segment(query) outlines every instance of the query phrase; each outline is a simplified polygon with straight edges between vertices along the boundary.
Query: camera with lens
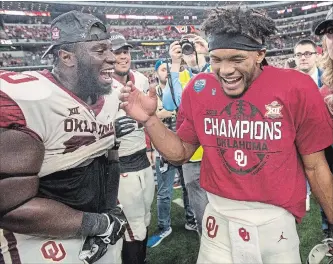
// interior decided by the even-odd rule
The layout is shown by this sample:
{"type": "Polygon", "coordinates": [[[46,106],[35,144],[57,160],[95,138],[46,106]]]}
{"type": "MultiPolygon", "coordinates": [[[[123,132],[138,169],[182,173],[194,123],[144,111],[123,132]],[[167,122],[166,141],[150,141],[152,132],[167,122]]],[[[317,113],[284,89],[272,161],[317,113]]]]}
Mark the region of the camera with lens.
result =
{"type": "Polygon", "coordinates": [[[178,43],[180,44],[180,45],[182,49],[182,53],[185,55],[190,55],[194,53],[195,51],[195,47],[194,43],[188,40],[189,39],[184,39],[178,43]]]}

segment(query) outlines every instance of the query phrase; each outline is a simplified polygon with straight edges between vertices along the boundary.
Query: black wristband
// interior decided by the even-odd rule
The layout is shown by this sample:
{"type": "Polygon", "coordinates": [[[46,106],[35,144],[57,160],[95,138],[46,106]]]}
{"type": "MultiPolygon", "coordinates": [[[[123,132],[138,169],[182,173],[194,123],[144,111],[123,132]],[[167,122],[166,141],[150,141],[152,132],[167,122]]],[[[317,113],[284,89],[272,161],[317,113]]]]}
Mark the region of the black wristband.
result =
{"type": "Polygon", "coordinates": [[[84,212],[83,214],[83,218],[80,230],[78,231],[78,235],[81,236],[94,236],[99,235],[105,233],[108,227],[109,223],[109,221],[106,216],[102,214],[92,213],[88,213],[84,212]]]}

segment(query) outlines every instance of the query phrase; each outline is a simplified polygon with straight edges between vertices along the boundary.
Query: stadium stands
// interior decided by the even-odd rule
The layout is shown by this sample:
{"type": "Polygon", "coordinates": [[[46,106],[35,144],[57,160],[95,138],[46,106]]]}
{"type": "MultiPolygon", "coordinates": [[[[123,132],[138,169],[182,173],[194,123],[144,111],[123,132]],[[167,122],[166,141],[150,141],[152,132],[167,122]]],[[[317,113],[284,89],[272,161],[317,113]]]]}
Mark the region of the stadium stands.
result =
{"type": "MultiPolygon", "coordinates": [[[[207,9],[220,5],[226,6],[237,2],[226,1],[222,2],[203,2],[182,1],[174,2],[162,1],[156,2],[152,1],[100,2],[87,2],[74,5],[69,2],[58,4],[43,2],[23,2],[0,1],[0,33],[2,47],[0,51],[0,67],[19,67],[23,69],[31,66],[44,68],[52,64],[52,58],[40,59],[42,52],[50,44],[49,24],[52,19],[61,13],[74,9],[84,12],[92,13],[107,23],[111,31],[121,32],[135,46],[132,52],[133,67],[138,69],[151,67],[156,59],[166,56],[169,44],[173,41],[180,38],[182,34],[196,30],[200,28],[200,24],[206,16],[207,9]]],[[[268,56],[274,56],[268,60],[272,65],[283,66],[285,61],[292,53],[292,48],[299,39],[306,37],[312,38],[315,42],[320,43],[320,39],[313,36],[312,31],[318,21],[324,18],[327,11],[331,6],[331,2],[278,2],[257,1],[253,2],[241,2],[243,6],[257,7],[265,9],[270,16],[275,19],[278,30],[277,34],[267,43],[268,51],[268,56]]]]}

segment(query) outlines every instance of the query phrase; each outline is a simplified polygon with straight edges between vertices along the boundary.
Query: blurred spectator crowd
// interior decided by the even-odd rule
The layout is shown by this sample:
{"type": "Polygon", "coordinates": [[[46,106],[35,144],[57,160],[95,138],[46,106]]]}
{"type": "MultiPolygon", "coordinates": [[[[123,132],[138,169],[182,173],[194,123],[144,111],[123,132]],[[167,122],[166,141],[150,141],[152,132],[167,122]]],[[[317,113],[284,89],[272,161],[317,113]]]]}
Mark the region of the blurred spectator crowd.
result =
{"type": "MultiPolygon", "coordinates": [[[[166,27],[154,28],[150,28],[146,26],[138,27],[114,28],[109,25],[111,31],[117,31],[121,33],[129,40],[158,40],[179,39],[181,36],[181,34],[175,31],[171,30],[167,30],[166,27]]],[[[49,25],[41,25],[5,24],[5,30],[8,39],[15,40],[18,42],[30,42],[31,40],[40,41],[50,41],[49,29],[49,25]]],[[[285,23],[278,28],[278,34],[275,36],[279,36],[281,40],[276,39],[268,43],[269,48],[279,48],[288,47],[288,41],[292,47],[294,43],[289,41],[293,39],[293,35],[292,32],[301,32],[306,31],[310,32],[313,25],[311,21],[301,20],[292,22],[290,21],[285,21],[285,23]]]]}
{"type": "MultiPolygon", "coordinates": [[[[177,39],[181,37],[181,34],[178,33],[174,31],[169,31],[164,28],[152,28],[144,27],[140,28],[134,27],[127,27],[123,29],[119,28],[113,30],[116,31],[124,35],[126,39],[131,40],[162,40],[173,39],[177,39]]],[[[112,28],[109,29],[112,30],[112,28]]]]}
{"type": "Polygon", "coordinates": [[[9,53],[2,53],[2,55],[0,55],[0,67],[12,67],[27,66],[52,65],[53,63],[53,59],[52,55],[48,55],[43,59],[41,59],[43,52],[24,52],[24,56],[22,57],[14,57],[9,53]]]}
{"type": "MultiPolygon", "coordinates": [[[[107,20],[108,26],[111,31],[116,31],[122,33],[126,39],[139,42],[135,46],[131,53],[132,60],[136,62],[134,67],[138,69],[146,67],[150,62],[144,64],[139,61],[148,60],[154,60],[163,57],[167,57],[170,41],[163,45],[159,46],[148,45],[142,42],[157,41],[176,40],[181,38],[181,34],[176,31],[167,29],[167,26],[174,25],[180,26],[187,25],[195,25],[198,30],[203,18],[199,16],[197,20],[187,19],[161,20],[123,20],[119,19],[107,20]],[[148,27],[150,25],[155,27],[148,27]]],[[[283,67],[285,62],[291,55],[285,55],[284,49],[293,48],[298,41],[303,38],[309,38],[319,44],[321,40],[311,34],[317,20],[324,20],[325,14],[321,15],[308,17],[300,16],[286,18],[282,20],[276,20],[278,31],[276,35],[266,44],[269,51],[274,51],[276,56],[267,58],[270,64],[279,67],[283,67]]],[[[5,38],[17,43],[36,42],[43,42],[50,41],[49,25],[39,21],[38,24],[30,24],[8,23],[4,24],[5,38]]],[[[35,53],[36,48],[13,55],[9,53],[4,53],[0,54],[0,67],[25,66],[52,65],[52,56],[41,59],[41,56],[45,47],[40,46],[39,51],[35,53]]],[[[172,5],[187,6],[207,6],[216,5],[216,2],[202,1],[197,2],[187,1],[180,1],[176,2],[172,2],[172,5]]],[[[290,8],[296,8],[312,2],[297,2],[287,6],[273,6],[269,7],[269,11],[273,11],[290,8]]],[[[99,13],[103,11],[103,14],[110,12],[109,8],[121,10],[121,7],[106,7],[103,9],[95,8],[87,11],[99,13]]],[[[133,4],[160,5],[168,5],[166,1],[159,2],[149,1],[145,2],[132,1],[133,4]]],[[[177,9],[169,9],[161,8],[160,11],[167,11],[177,15],[177,9]]],[[[193,9],[180,8],[178,9],[187,10],[188,15],[192,14],[193,9]]],[[[250,4],[260,4],[265,3],[268,1],[255,1],[250,4]]],[[[231,1],[223,2],[224,6],[234,3],[231,1]]],[[[316,12],[326,9],[328,7],[321,7],[316,10],[316,12]]],[[[152,74],[148,71],[147,78],[152,74]]],[[[127,9],[122,8],[122,12],[127,9]]],[[[133,9],[134,7],[127,7],[133,9]]]]}
{"type": "Polygon", "coordinates": [[[5,25],[5,33],[7,34],[7,38],[10,39],[17,39],[15,40],[23,39],[27,41],[31,40],[42,41],[46,41],[50,40],[50,29],[48,25],[26,25],[20,24],[18,25],[5,25]]]}

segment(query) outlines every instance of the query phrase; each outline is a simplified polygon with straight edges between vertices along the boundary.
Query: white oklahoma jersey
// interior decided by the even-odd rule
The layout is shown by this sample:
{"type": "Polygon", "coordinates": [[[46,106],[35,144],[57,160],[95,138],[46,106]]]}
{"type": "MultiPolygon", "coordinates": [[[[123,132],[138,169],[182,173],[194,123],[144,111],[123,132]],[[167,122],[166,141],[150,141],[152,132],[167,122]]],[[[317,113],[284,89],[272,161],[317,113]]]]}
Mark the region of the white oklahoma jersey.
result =
{"type": "MultiPolygon", "coordinates": [[[[121,157],[130,155],[145,148],[146,147],[145,134],[143,126],[138,125],[132,133],[126,135],[121,138],[121,143],[119,149],[119,156],[121,157]]],[[[141,73],[137,71],[132,71],[131,69],[130,74],[130,78],[133,83],[137,89],[146,93],[149,89],[149,85],[148,78],[141,73]]],[[[123,87],[123,84],[118,81],[114,79],[113,82],[112,87],[118,91],[123,87]]],[[[122,116],[126,116],[126,112],[124,110],[120,109],[117,115],[117,118],[122,116]]]]}
{"type": "Polygon", "coordinates": [[[22,118],[21,122],[39,139],[44,143],[45,149],[45,157],[39,175],[41,177],[59,171],[85,165],[94,158],[104,154],[114,145],[114,132],[113,123],[118,109],[119,101],[116,93],[112,93],[107,96],[101,97],[99,101],[93,106],[88,105],[77,97],[67,89],[60,86],[55,81],[50,72],[46,71],[40,72],[39,71],[18,73],[10,72],[0,72],[0,90],[17,104],[21,111],[22,118]]]}
{"type": "MultiPolygon", "coordinates": [[[[119,149],[120,164],[122,173],[120,178],[119,185],[118,200],[124,207],[124,212],[128,221],[127,230],[125,233],[125,241],[143,241],[147,234],[147,227],[149,226],[151,218],[151,206],[154,196],[155,185],[154,182],[154,175],[145,151],[146,145],[144,127],[139,125],[134,131],[122,137],[119,149]]],[[[141,73],[136,71],[130,71],[129,78],[139,91],[147,92],[149,85],[148,79],[141,73]]],[[[124,86],[119,81],[114,80],[112,87],[117,90],[119,90],[124,86]]],[[[120,117],[127,114],[122,110],[120,110],[116,117],[120,117]]]]}
{"type": "MultiPolygon", "coordinates": [[[[112,148],[114,144],[114,132],[113,123],[120,103],[116,92],[103,97],[93,106],[87,105],[67,89],[58,85],[49,71],[37,72],[27,72],[19,73],[4,71],[0,71],[0,127],[21,129],[42,142],[45,147],[45,155],[39,175],[43,180],[50,174],[74,168],[82,167],[92,163],[94,158],[105,155],[108,149],[112,148]]],[[[54,239],[30,236],[13,233],[7,230],[0,229],[0,263],[20,264],[45,263],[53,262],[70,264],[82,262],[78,259],[83,239],[54,239]]],[[[107,254],[96,263],[121,263],[121,255],[122,239],[114,246],[109,246],[107,254]]],[[[89,190],[84,188],[84,192],[87,196],[89,190]]]]}

